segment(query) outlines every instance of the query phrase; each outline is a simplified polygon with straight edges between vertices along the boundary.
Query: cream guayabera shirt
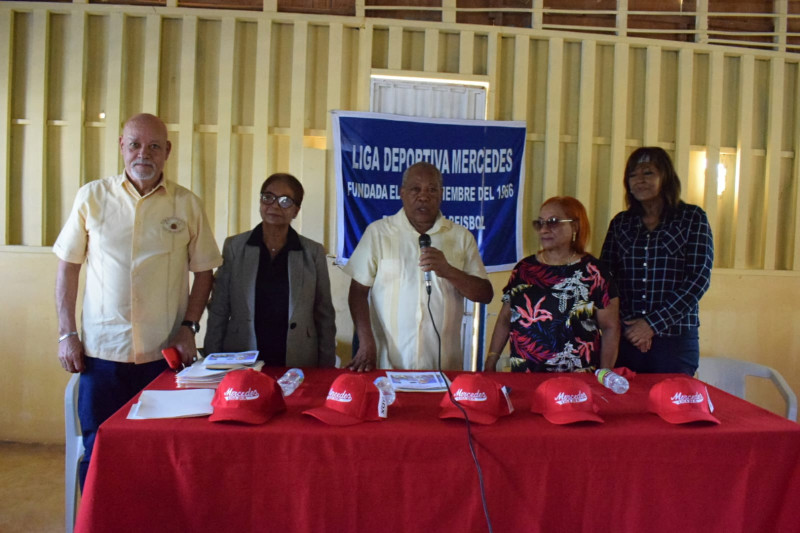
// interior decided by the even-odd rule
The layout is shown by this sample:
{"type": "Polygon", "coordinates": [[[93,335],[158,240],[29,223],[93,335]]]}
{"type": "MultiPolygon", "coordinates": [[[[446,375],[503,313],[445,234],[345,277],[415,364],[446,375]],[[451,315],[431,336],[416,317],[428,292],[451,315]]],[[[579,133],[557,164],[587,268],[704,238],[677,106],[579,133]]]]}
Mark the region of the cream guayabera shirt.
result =
{"type": "MultiPolygon", "coordinates": [[[[402,209],[398,213],[374,222],[369,225],[343,270],[356,281],[371,288],[369,297],[371,321],[377,349],[379,369],[435,369],[438,365],[438,341],[427,308],[424,274],[418,265],[420,253],[418,238],[420,234],[414,229],[402,209]]],[[[449,281],[440,278],[432,273],[431,311],[442,340],[442,369],[462,369],[461,324],[465,300],[449,281]]],[[[442,251],[451,265],[471,275],[486,279],[487,275],[474,238],[467,229],[444,218],[441,213],[428,233],[432,246],[442,251]]]]}
{"type": "Polygon", "coordinates": [[[153,191],[143,197],[122,174],[88,183],[78,191],[71,213],[53,248],[56,255],[63,261],[80,264],[86,261],[86,277],[82,317],[82,339],[87,356],[118,362],[146,363],[162,358],[161,352],[180,326],[188,304],[189,272],[201,272],[220,266],[222,259],[199,198],[187,189],[163,179],[153,191]]]}

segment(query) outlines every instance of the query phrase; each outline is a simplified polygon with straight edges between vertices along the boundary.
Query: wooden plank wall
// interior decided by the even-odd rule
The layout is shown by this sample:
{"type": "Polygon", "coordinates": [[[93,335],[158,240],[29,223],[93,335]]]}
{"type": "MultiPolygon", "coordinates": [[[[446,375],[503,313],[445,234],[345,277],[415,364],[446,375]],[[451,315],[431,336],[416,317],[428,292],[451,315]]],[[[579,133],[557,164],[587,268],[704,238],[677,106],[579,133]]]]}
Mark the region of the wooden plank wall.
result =
{"type": "MultiPolygon", "coordinates": [[[[240,11],[14,2],[0,5],[0,101],[0,245],[40,247],[52,244],[69,211],[76,189],[87,181],[121,171],[117,140],[121,125],[130,114],[143,111],[159,114],[167,122],[174,148],[166,169],[169,176],[202,196],[218,242],[257,223],[257,194],[261,182],[270,172],[291,171],[303,180],[309,198],[297,222],[298,230],[335,250],[335,190],[329,110],[368,110],[370,74],[418,75],[489,82],[488,119],[527,121],[525,220],[535,217],[542,200],[557,193],[575,195],[588,206],[593,226],[592,250],[598,253],[609,219],[623,207],[622,173],[627,155],[638,146],[657,144],[672,154],[683,183],[685,198],[706,208],[715,232],[718,268],[800,271],[799,231],[800,70],[794,54],[620,37],[458,24],[240,11]],[[717,165],[726,165],[726,190],[717,195],[717,165]]],[[[536,248],[530,232],[524,238],[529,252],[536,248]]]]}

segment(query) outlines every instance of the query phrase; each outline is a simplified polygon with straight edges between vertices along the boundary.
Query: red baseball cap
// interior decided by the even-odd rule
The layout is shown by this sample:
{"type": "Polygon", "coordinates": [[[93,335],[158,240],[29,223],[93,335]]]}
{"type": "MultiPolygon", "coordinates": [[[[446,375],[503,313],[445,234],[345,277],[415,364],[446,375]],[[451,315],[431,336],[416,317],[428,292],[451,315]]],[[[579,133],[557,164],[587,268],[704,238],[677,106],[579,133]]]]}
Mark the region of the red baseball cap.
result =
{"type": "MultiPolygon", "coordinates": [[[[469,420],[477,423],[486,424],[494,423],[499,417],[511,414],[513,409],[506,387],[480,374],[461,374],[454,379],[450,387],[454,398],[466,412],[469,420]]],[[[441,410],[439,418],[464,418],[464,413],[451,401],[449,393],[445,394],[440,403],[441,410]]]]}
{"type": "Polygon", "coordinates": [[[650,390],[648,400],[648,411],[657,414],[666,421],[675,424],[702,421],[712,422],[716,424],[721,422],[712,415],[713,407],[705,384],[695,379],[688,377],[678,377],[665,379],[653,386],[650,390]]]}
{"type": "Polygon", "coordinates": [[[285,403],[281,389],[277,382],[269,376],[253,369],[242,369],[229,372],[221,381],[212,400],[213,413],[208,420],[213,422],[226,421],[233,421],[254,424],[262,424],[266,422],[275,414],[286,409],[285,403]]]}
{"type": "Polygon", "coordinates": [[[568,424],[578,422],[604,422],[603,418],[597,415],[598,409],[588,382],[572,377],[557,377],[548,379],[538,386],[534,393],[531,410],[532,412],[541,414],[550,422],[556,424],[568,424]]]}
{"type": "Polygon", "coordinates": [[[314,417],[328,424],[342,426],[355,424],[365,421],[374,421],[387,417],[387,406],[385,402],[381,401],[380,394],[369,375],[348,372],[339,375],[334,381],[329,390],[326,400],[322,406],[303,411],[303,413],[314,417]]]}

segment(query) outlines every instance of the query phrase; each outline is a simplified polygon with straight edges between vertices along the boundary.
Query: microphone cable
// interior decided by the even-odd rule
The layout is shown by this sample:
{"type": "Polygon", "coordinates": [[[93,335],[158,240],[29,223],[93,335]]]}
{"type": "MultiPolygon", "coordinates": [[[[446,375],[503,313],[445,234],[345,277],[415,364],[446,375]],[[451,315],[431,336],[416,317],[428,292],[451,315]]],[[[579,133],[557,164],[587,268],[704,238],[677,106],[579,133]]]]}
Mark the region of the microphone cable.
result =
{"type": "Polygon", "coordinates": [[[488,508],[485,492],[484,480],[482,470],[474,448],[473,437],[469,418],[467,413],[463,406],[455,399],[449,385],[448,379],[444,374],[442,370],[441,359],[441,338],[434,320],[431,309],[431,297],[430,286],[427,289],[428,296],[427,301],[427,307],[433,328],[438,340],[438,371],[446,385],[448,395],[451,403],[459,409],[464,417],[468,440],[469,449],[477,471],[482,505],[489,533],[493,533],[493,530],[488,508]]]}

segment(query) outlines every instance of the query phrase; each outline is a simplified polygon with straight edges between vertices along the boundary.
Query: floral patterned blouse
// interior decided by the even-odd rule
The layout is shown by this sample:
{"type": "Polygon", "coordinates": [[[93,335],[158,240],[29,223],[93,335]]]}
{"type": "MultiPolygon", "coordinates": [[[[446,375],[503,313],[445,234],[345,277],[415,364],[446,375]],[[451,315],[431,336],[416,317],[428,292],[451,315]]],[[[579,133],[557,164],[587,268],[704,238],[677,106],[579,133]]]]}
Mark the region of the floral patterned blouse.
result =
{"type": "Polygon", "coordinates": [[[618,296],[616,288],[596,258],[587,254],[579,260],[567,265],[553,266],[540,263],[534,255],[525,258],[516,265],[504,290],[503,301],[510,303],[511,311],[510,337],[512,372],[558,372],[593,371],[599,362],[601,333],[596,318],[597,310],[605,308],[612,299],[618,296]]]}

